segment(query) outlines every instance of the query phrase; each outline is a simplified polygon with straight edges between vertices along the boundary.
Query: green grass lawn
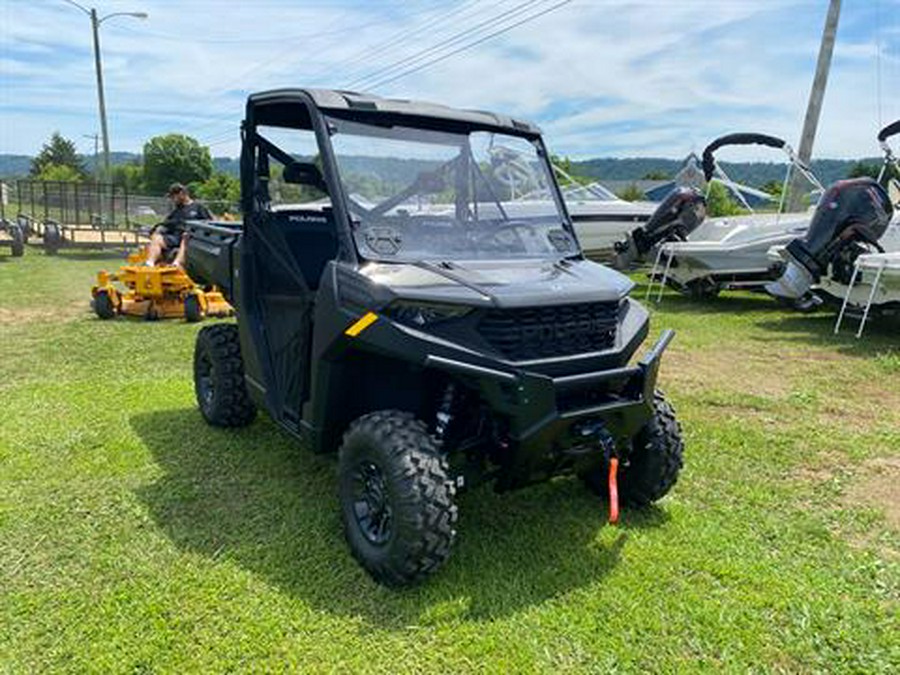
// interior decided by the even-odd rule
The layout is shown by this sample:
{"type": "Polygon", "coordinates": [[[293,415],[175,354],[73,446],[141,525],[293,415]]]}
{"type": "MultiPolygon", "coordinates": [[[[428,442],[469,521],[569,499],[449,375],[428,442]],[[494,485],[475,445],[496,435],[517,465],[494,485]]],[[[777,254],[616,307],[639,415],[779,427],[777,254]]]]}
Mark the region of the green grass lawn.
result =
{"type": "Polygon", "coordinates": [[[679,334],[665,358],[660,381],[679,412],[687,441],[686,468],[671,495],[646,512],[625,511],[620,527],[607,526],[605,507],[572,478],[498,497],[486,486],[461,497],[458,546],[446,567],[425,585],[397,592],[376,586],[350,558],[340,532],[333,459],[312,455],[263,416],[243,431],[224,431],[205,426],[193,402],[191,359],[196,326],[180,322],[98,321],[88,311],[89,290],[96,269],[117,267],[117,259],[89,254],[48,257],[31,248],[23,259],[0,258],[0,616],[0,672],[112,672],[117,673],[259,671],[486,672],[898,672],[900,665],[900,331],[896,322],[873,322],[863,341],[831,334],[833,314],[788,314],[765,298],[733,294],[699,305],[668,294],[655,311],[653,332],[673,326],[679,334]]]}

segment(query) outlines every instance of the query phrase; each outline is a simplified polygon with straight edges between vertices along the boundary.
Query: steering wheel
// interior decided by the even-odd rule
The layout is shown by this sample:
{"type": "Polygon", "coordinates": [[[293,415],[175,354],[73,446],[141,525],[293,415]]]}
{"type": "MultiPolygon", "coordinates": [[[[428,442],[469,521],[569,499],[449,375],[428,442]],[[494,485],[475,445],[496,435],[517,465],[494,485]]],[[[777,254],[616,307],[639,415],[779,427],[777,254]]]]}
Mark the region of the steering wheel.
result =
{"type": "Polygon", "coordinates": [[[521,233],[522,229],[532,233],[532,226],[525,222],[519,221],[510,221],[496,227],[488,233],[476,236],[476,241],[477,245],[490,245],[493,241],[495,249],[503,247],[509,248],[516,242],[522,250],[527,250],[526,242],[521,233]],[[515,241],[505,241],[500,237],[504,233],[513,233],[515,237],[515,241]]]}

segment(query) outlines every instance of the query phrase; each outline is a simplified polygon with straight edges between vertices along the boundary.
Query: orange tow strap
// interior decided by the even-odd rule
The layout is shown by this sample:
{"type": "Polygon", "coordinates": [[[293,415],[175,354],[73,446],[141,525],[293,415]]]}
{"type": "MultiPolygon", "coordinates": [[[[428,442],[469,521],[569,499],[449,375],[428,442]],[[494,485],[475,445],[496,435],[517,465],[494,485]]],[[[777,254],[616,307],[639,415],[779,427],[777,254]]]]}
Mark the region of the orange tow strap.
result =
{"type": "Polygon", "coordinates": [[[611,456],[609,464],[608,486],[609,492],[609,524],[617,524],[619,517],[619,508],[617,480],[618,458],[611,456]]]}

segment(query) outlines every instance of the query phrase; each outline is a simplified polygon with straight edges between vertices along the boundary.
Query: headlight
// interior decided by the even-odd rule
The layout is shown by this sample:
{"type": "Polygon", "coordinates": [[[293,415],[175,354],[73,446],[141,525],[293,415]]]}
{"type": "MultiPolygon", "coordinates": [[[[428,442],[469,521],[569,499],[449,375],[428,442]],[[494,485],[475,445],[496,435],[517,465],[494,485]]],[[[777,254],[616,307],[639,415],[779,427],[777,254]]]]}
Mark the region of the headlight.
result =
{"type": "Polygon", "coordinates": [[[399,322],[416,327],[420,327],[463,316],[470,312],[472,308],[458,305],[409,301],[395,301],[382,311],[385,315],[399,322]]]}

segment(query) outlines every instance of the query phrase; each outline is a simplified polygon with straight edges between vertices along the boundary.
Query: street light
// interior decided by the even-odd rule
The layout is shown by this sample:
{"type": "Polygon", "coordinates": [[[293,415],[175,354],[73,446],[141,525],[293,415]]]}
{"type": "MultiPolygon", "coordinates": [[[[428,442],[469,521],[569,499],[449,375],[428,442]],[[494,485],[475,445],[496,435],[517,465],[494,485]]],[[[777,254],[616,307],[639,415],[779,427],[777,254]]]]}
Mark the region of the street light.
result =
{"type": "Polygon", "coordinates": [[[99,40],[99,26],[108,19],[119,16],[128,16],[143,20],[148,18],[148,14],[144,12],[115,12],[99,18],[95,8],[88,9],[73,0],[64,0],[65,2],[78,8],[90,17],[92,26],[96,74],[99,104],[99,109],[104,158],[104,177],[108,180],[110,173],[110,157],[108,129],[106,115],[101,62],[99,40]]]}

